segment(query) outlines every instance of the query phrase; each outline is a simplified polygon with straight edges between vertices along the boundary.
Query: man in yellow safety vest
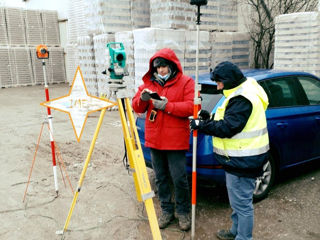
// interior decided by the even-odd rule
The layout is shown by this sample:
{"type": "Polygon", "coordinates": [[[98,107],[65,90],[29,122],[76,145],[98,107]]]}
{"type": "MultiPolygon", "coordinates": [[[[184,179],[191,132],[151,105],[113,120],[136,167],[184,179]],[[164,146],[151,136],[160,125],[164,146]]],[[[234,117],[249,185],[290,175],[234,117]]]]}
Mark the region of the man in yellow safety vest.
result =
{"type": "Polygon", "coordinates": [[[230,204],[233,211],[231,217],[233,223],[230,230],[220,230],[217,234],[217,238],[222,239],[251,240],[254,220],[254,213],[252,200],[255,186],[255,178],[262,174],[262,167],[268,158],[269,142],[265,112],[268,105],[268,98],[262,87],[253,78],[246,78],[238,67],[230,62],[221,62],[210,75],[210,78],[217,83],[217,89],[222,90],[225,99],[221,106],[217,108],[216,112],[213,117],[206,111],[202,109],[199,113],[199,119],[193,119],[190,123],[190,128],[209,135],[213,135],[213,143],[214,155],[217,161],[223,166],[226,176],[226,182],[230,204]]]}

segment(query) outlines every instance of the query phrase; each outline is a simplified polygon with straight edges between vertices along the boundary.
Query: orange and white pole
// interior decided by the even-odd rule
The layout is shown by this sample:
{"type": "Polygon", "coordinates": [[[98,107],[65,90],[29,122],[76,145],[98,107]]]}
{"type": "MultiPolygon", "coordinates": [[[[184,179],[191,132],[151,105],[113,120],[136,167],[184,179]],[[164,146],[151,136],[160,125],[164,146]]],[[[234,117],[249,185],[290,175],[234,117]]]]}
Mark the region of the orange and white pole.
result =
{"type": "MultiPolygon", "coordinates": [[[[48,122],[50,131],[49,131],[51,147],[52,156],[53,172],[55,186],[55,190],[58,195],[59,188],[58,190],[57,170],[56,162],[55,147],[55,143],[53,137],[53,131],[52,120],[51,109],[48,107],[47,106],[48,122]]],[[[50,101],[49,92],[47,80],[45,63],[44,59],[42,59],[42,63],[44,76],[45,90],[46,101],[50,101]]]]}
{"type": "MultiPolygon", "coordinates": [[[[193,130],[193,144],[192,165],[192,197],[191,201],[192,205],[191,234],[191,239],[194,239],[195,233],[195,223],[196,203],[196,185],[197,175],[196,171],[197,159],[197,138],[198,132],[197,130],[193,130]]],[[[196,66],[195,85],[194,104],[194,108],[193,117],[194,119],[198,118],[198,113],[201,102],[201,101],[199,97],[200,86],[198,83],[198,65],[199,45],[199,25],[197,25],[197,38],[196,59],[196,66]]]]}

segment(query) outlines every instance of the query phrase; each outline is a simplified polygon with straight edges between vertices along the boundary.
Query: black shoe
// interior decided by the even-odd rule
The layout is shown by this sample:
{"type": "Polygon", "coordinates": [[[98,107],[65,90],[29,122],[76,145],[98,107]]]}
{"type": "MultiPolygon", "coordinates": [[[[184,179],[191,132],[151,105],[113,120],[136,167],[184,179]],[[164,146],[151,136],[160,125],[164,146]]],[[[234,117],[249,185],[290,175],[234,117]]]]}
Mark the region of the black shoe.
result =
{"type": "Polygon", "coordinates": [[[163,212],[159,219],[158,220],[159,228],[162,229],[166,228],[173,219],[174,221],[174,214],[172,213],[163,212]]]}
{"type": "Polygon", "coordinates": [[[217,233],[217,237],[222,240],[234,240],[236,236],[231,233],[230,230],[221,230],[217,233]]]}
{"type": "Polygon", "coordinates": [[[177,216],[179,221],[179,225],[180,229],[184,231],[188,231],[189,230],[191,226],[191,222],[189,214],[178,214],[177,216]]]}

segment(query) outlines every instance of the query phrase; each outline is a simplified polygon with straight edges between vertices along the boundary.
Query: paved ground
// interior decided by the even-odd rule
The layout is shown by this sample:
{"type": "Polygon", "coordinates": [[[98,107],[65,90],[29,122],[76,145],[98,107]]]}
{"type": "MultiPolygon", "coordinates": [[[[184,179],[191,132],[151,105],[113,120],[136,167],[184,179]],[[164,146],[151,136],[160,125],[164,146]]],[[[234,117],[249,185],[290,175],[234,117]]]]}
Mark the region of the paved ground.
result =
{"type": "MultiPolygon", "coordinates": [[[[0,164],[0,239],[10,240],[23,239],[60,239],[55,232],[63,228],[73,197],[69,186],[64,187],[60,172],[59,173],[60,196],[55,195],[52,170],[50,145],[48,131],[45,125],[35,163],[25,203],[22,201],[41,126],[46,114],[45,108],[39,105],[44,99],[43,86],[0,89],[0,164]]],[[[65,239],[86,239],[90,240],[107,239],[152,239],[148,222],[143,204],[137,202],[132,178],[123,167],[122,161],[124,153],[122,133],[118,111],[108,111],[103,122],[87,173],[73,213],[65,239]]],[[[255,218],[254,239],[263,240],[296,240],[305,239],[316,240],[320,239],[320,165],[313,164],[299,170],[299,175],[289,171],[274,188],[267,199],[255,204],[255,218]]],[[[81,142],[77,142],[68,116],[64,113],[53,111],[54,136],[60,151],[73,187],[76,188],[98,119],[99,113],[91,114],[86,124],[81,142]]],[[[231,212],[224,187],[203,186],[198,189],[197,204],[196,239],[216,239],[215,234],[218,229],[230,227],[231,222],[229,216],[231,212]]],[[[163,240],[190,239],[190,232],[180,232],[176,221],[162,232],[163,240]]],[[[63,84],[49,86],[51,98],[59,97],[67,94],[70,86],[63,84]]],[[[159,202],[154,197],[155,208],[159,213],[159,202]]],[[[154,183],[154,175],[150,169],[149,174],[152,184],[154,183]]]]}

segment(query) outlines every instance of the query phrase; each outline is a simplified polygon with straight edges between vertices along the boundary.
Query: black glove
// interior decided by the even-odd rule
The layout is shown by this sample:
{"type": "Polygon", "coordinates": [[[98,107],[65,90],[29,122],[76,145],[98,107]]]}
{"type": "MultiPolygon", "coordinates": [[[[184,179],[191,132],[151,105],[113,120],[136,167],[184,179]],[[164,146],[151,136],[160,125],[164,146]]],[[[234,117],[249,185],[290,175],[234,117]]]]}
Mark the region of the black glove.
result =
{"type": "Polygon", "coordinates": [[[203,120],[207,120],[210,119],[211,115],[208,111],[204,110],[201,109],[198,113],[198,115],[199,119],[203,120]]]}
{"type": "Polygon", "coordinates": [[[142,101],[149,101],[151,98],[150,93],[152,92],[148,89],[143,89],[141,93],[140,98],[142,101]]]}
{"type": "Polygon", "coordinates": [[[190,121],[190,125],[189,125],[191,130],[194,130],[201,129],[204,121],[199,119],[191,119],[190,121]]]}

